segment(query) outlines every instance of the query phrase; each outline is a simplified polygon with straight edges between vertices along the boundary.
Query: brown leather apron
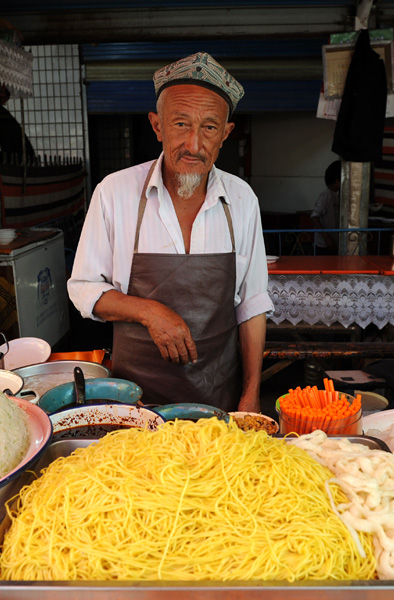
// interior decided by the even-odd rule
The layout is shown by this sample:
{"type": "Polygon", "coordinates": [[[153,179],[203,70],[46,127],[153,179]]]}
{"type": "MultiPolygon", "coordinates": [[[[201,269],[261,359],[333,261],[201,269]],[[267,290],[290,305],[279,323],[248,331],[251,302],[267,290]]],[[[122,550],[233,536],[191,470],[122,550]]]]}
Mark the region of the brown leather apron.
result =
{"type": "Polygon", "coordinates": [[[128,295],[152,299],[162,303],[174,310],[184,319],[196,344],[198,355],[197,363],[184,365],[164,361],[147,328],[139,323],[115,322],[112,360],[113,368],[112,375],[130,380],[140,385],[143,391],[142,399],[144,403],[166,404],[183,402],[208,404],[228,411],[237,409],[242,388],[242,375],[238,344],[238,329],[235,316],[234,301],[236,274],[236,259],[234,235],[231,216],[227,204],[221,198],[223,208],[228,222],[232,243],[232,252],[212,254],[180,254],[138,253],[140,227],[147,200],[145,193],[154,165],[151,166],[141,195],[135,241],[133,261],[128,289],[128,295]]]}

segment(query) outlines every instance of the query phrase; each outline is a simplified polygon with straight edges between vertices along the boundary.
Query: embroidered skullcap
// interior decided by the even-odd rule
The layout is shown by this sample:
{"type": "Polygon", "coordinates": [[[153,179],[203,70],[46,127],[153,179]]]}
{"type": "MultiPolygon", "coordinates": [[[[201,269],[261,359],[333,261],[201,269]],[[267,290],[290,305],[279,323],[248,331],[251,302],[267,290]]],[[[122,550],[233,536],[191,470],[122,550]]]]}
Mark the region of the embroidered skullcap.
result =
{"type": "Polygon", "coordinates": [[[199,52],[179,60],[156,71],[153,78],[156,96],[157,99],[161,92],[168,87],[179,84],[190,84],[203,86],[221,95],[229,104],[231,113],[233,112],[237,104],[244,94],[244,90],[240,83],[222,66],[206,52],[199,52]]]}

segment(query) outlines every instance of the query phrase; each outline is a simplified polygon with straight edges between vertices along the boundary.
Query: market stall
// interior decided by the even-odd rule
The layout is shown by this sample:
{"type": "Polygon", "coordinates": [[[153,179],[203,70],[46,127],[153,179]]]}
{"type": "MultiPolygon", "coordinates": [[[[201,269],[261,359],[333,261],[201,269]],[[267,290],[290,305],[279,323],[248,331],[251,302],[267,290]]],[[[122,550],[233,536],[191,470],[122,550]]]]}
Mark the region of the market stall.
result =
{"type": "MultiPolygon", "coordinates": [[[[232,413],[200,419],[162,417],[161,406],[133,406],[137,412],[152,411],[153,427],[123,426],[98,440],[61,440],[55,444],[47,436],[39,445],[39,462],[6,481],[9,487],[2,503],[11,502],[0,529],[3,536],[0,560],[0,598],[81,599],[122,598],[221,599],[312,599],[339,598],[363,600],[392,598],[394,589],[392,528],[394,466],[392,454],[381,444],[362,435],[361,399],[344,397],[329,387],[325,396],[310,388],[295,394],[302,406],[279,401],[279,419],[282,425],[285,408],[302,422],[302,429],[289,439],[260,429],[243,430],[232,413]],[[348,431],[348,416],[357,417],[357,430],[348,431]],[[307,438],[311,415],[320,423],[307,438]],[[344,438],[336,431],[345,420],[344,438]]],[[[325,271],[295,273],[294,277],[371,277],[381,277],[378,268],[368,262],[349,260],[352,276],[340,265],[325,271]]],[[[60,413],[43,411],[38,421],[53,431],[60,413]]],[[[210,284],[206,287],[214,290],[218,271],[217,266],[210,284]]],[[[294,311],[296,321],[309,294],[294,311]]],[[[233,290],[230,286],[230,315],[234,308],[233,290]]],[[[77,396],[74,417],[82,410],[77,396]]],[[[196,297],[207,277],[195,286],[196,297]]],[[[219,358],[230,341],[218,347],[219,358]]],[[[211,330],[218,317],[214,313],[209,323],[211,330]]],[[[232,225],[230,229],[234,258],[235,246],[232,225]]],[[[362,311],[357,306],[349,320],[362,311]]],[[[284,267],[280,259],[272,269],[284,267]]],[[[160,284],[163,272],[156,267],[160,284]]],[[[177,388],[185,395],[182,381],[177,388]]],[[[323,319],[314,311],[312,319],[323,319]]],[[[336,308],[331,294],[328,303],[336,308]]],[[[381,324],[378,305],[375,312],[381,324]]],[[[321,291],[311,295],[318,299],[321,291]]],[[[279,273],[270,278],[287,276],[279,273]]]]}

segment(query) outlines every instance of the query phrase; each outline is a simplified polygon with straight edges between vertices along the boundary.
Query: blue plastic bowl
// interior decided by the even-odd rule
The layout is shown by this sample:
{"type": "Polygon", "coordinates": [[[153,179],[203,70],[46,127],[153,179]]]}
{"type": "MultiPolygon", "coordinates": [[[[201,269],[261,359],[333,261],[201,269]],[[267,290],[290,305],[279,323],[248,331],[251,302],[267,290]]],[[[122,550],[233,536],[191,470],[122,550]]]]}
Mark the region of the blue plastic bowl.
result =
{"type": "MultiPolygon", "coordinates": [[[[109,403],[114,402],[135,405],[142,395],[142,389],[134,383],[127,380],[115,378],[95,378],[85,380],[85,396],[87,401],[97,400],[102,401],[107,399],[109,403]]],[[[49,390],[42,395],[37,404],[41,408],[48,414],[51,414],[65,408],[69,408],[75,404],[76,400],[75,383],[72,381],[57,386],[49,390]]]]}
{"type": "Polygon", "coordinates": [[[167,420],[183,419],[190,420],[197,420],[203,418],[207,418],[216,417],[227,422],[229,421],[229,417],[228,413],[218,408],[203,404],[183,403],[178,404],[171,404],[155,407],[155,411],[157,412],[167,420]]]}

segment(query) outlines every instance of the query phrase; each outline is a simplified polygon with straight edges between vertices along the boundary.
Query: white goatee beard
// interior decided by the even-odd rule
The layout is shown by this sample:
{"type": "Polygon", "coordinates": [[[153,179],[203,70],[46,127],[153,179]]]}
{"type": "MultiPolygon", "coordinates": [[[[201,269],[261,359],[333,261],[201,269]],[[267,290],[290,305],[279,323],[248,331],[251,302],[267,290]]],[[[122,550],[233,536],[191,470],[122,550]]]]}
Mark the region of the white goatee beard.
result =
{"type": "Polygon", "coordinates": [[[203,176],[202,174],[188,173],[176,173],[176,180],[178,184],[177,192],[180,197],[184,199],[188,199],[191,197],[198,186],[201,183],[203,176]]]}

